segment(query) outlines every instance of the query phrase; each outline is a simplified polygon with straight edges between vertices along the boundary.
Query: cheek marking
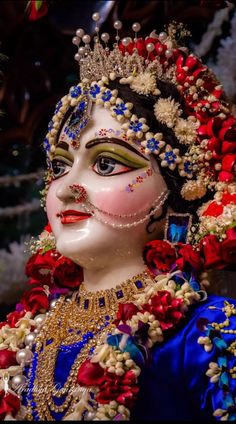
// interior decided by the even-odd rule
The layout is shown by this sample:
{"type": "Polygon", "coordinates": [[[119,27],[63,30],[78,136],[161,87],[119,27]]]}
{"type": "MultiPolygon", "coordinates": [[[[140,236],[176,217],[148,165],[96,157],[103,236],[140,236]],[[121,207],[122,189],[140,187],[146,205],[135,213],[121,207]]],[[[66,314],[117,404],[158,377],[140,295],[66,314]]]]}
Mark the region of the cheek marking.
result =
{"type": "Polygon", "coordinates": [[[133,179],[131,183],[130,183],[126,186],[124,191],[130,193],[134,192],[135,189],[141,186],[139,185],[141,184],[149,177],[153,175],[153,171],[152,168],[148,168],[147,170],[143,172],[134,179],[133,179]]]}

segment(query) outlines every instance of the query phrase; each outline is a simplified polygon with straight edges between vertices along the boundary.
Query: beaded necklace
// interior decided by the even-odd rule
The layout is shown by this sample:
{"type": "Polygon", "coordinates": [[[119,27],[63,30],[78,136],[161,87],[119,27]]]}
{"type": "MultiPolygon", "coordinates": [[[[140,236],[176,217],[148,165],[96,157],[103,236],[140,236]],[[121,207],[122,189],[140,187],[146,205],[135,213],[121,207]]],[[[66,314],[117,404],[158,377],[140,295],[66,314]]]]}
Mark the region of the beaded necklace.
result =
{"type": "Polygon", "coordinates": [[[86,290],[82,283],[79,290],[71,296],[61,296],[53,309],[49,314],[35,342],[35,350],[29,373],[29,388],[27,398],[27,420],[56,420],[55,414],[62,414],[62,418],[73,411],[73,406],[78,400],[80,395],[76,393],[78,370],[83,361],[93,353],[94,348],[102,343],[115,326],[113,322],[116,316],[119,304],[134,300],[136,294],[142,292],[150,281],[150,275],[147,270],[140,274],[111,289],[102,291],[92,292],[86,290]],[[77,354],[64,385],[60,389],[54,380],[57,359],[59,351],[64,352],[69,352],[72,345],[76,350],[77,354]]]}

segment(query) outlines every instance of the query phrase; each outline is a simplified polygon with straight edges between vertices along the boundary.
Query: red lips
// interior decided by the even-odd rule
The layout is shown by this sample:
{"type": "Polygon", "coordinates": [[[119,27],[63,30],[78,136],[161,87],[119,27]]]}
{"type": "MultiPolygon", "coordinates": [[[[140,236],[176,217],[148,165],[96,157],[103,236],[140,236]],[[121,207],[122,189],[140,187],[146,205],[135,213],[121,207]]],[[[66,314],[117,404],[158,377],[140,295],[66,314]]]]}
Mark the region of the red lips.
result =
{"type": "Polygon", "coordinates": [[[89,218],[93,215],[79,211],[71,210],[68,210],[64,211],[57,215],[60,217],[62,225],[63,224],[68,224],[75,223],[89,218]]]}

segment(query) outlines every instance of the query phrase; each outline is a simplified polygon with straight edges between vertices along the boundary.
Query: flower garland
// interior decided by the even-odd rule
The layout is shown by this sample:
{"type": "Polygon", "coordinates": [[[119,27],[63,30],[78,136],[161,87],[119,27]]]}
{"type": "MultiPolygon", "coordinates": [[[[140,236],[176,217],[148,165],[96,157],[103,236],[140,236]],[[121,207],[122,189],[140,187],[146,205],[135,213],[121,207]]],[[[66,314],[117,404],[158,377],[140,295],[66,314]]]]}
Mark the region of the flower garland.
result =
{"type": "MultiPolygon", "coordinates": [[[[66,419],[80,419],[85,415],[94,420],[108,419],[112,420],[129,419],[131,409],[134,404],[138,391],[138,377],[153,345],[163,342],[166,332],[173,331],[185,315],[190,305],[200,300],[205,293],[204,288],[207,284],[203,270],[203,264],[199,252],[194,251],[190,245],[178,244],[175,249],[168,241],[155,240],[146,244],[144,252],[144,259],[150,269],[156,272],[156,277],[148,282],[146,289],[131,303],[120,304],[115,323],[116,327],[95,350],[92,356],[79,367],[77,380],[81,398],[74,406],[74,411],[66,419]],[[202,281],[198,284],[196,276],[200,274],[202,281]]],[[[43,246],[35,252],[26,265],[26,271],[31,289],[25,292],[15,311],[7,315],[6,321],[0,324],[0,419],[25,419],[27,409],[22,405],[19,389],[24,390],[27,384],[23,366],[31,364],[33,356],[33,347],[37,336],[49,313],[49,319],[58,297],[78,288],[82,279],[82,270],[67,258],[60,257],[54,249],[46,248],[45,237],[52,238],[50,226],[47,226],[41,238],[43,246]]]]}

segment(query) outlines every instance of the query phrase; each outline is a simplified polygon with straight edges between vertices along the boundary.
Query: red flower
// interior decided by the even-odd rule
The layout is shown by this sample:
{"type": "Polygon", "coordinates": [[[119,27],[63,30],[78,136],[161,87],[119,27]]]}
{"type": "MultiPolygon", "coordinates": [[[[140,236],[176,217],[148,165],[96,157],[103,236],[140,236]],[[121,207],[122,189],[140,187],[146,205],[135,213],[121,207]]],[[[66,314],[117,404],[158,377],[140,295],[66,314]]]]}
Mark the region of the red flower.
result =
{"type": "Polygon", "coordinates": [[[23,311],[16,311],[12,312],[7,315],[7,322],[11,328],[15,327],[16,323],[25,315],[25,311],[21,310],[23,311]]]}
{"type": "Polygon", "coordinates": [[[56,257],[54,255],[54,251],[50,250],[43,254],[39,253],[39,252],[30,257],[30,258],[27,263],[25,268],[25,272],[27,276],[34,280],[33,282],[39,283],[43,285],[50,285],[51,283],[51,272],[54,267],[56,261],[56,257]]]}
{"type": "Polygon", "coordinates": [[[179,55],[179,56],[176,61],[177,69],[176,74],[176,78],[179,84],[180,84],[184,86],[185,81],[191,85],[199,78],[201,73],[206,70],[206,67],[201,63],[200,59],[195,56],[192,54],[184,58],[184,55],[179,55]]]}
{"type": "Polygon", "coordinates": [[[104,370],[98,363],[94,363],[90,362],[91,361],[87,359],[85,362],[83,362],[79,369],[77,379],[77,383],[82,386],[100,386],[104,380],[104,370]]]}
{"type": "Polygon", "coordinates": [[[49,302],[48,297],[45,292],[43,287],[35,287],[30,290],[25,292],[22,297],[20,301],[26,311],[31,311],[34,315],[36,311],[40,311],[41,309],[46,310],[49,308],[49,302]]]}
{"type": "Polygon", "coordinates": [[[202,214],[204,216],[211,216],[216,217],[222,214],[223,212],[223,208],[222,204],[218,204],[216,201],[212,201],[207,208],[202,214]]]}
{"type": "Polygon", "coordinates": [[[222,260],[221,243],[220,243],[215,235],[207,235],[201,240],[200,247],[202,253],[204,257],[204,266],[207,268],[217,267],[218,268],[222,268],[222,260]]]}
{"type": "Polygon", "coordinates": [[[222,258],[225,264],[230,265],[236,265],[236,229],[235,227],[227,230],[226,233],[227,238],[221,243],[222,258]]]}
{"type": "Polygon", "coordinates": [[[183,316],[183,312],[181,311],[181,307],[184,300],[180,299],[172,298],[171,293],[165,290],[161,290],[155,295],[151,299],[151,303],[143,305],[143,309],[155,315],[156,319],[160,322],[160,326],[162,330],[166,330],[173,327],[175,325],[177,325],[180,320],[183,316]]]}
{"type": "Polygon", "coordinates": [[[81,283],[83,279],[83,272],[81,267],[69,259],[65,257],[62,257],[57,260],[55,267],[53,271],[53,275],[54,281],[56,285],[65,287],[73,289],[78,288],[78,287],[81,283]]]}
{"type": "Polygon", "coordinates": [[[2,420],[5,418],[6,414],[12,414],[13,418],[14,417],[20,408],[20,400],[18,396],[14,395],[11,393],[5,393],[4,389],[3,391],[2,389],[0,392],[0,420],[2,420]]]}
{"type": "Polygon", "coordinates": [[[159,240],[156,240],[146,243],[143,254],[144,260],[149,268],[156,274],[156,271],[165,272],[169,272],[172,266],[176,260],[176,252],[169,242],[159,240]]]}
{"type": "Polygon", "coordinates": [[[50,233],[52,232],[51,226],[49,222],[44,228],[44,231],[46,231],[50,233]]]}
{"type": "Polygon", "coordinates": [[[0,325],[0,329],[8,323],[5,321],[3,322],[1,322],[0,325]]]}
{"type": "Polygon", "coordinates": [[[231,194],[227,192],[228,193],[224,193],[220,202],[212,201],[206,209],[202,214],[204,216],[212,216],[216,217],[221,215],[223,212],[223,206],[225,206],[231,203],[236,204],[236,194],[231,194]]]}
{"type": "Polygon", "coordinates": [[[116,318],[114,321],[114,323],[117,327],[121,320],[124,324],[125,324],[128,319],[129,321],[132,317],[134,315],[139,311],[138,307],[131,302],[126,302],[128,303],[122,304],[120,302],[116,318]]]}
{"type": "Polygon", "coordinates": [[[29,0],[27,6],[28,11],[29,15],[29,20],[37,20],[46,15],[48,11],[48,7],[46,1],[44,0],[29,0]]]}
{"type": "Polygon", "coordinates": [[[199,272],[202,268],[203,266],[201,257],[199,253],[195,250],[194,250],[192,246],[188,244],[182,246],[178,252],[179,257],[176,261],[177,266],[182,270],[186,269],[186,266],[189,265],[196,271],[199,272]]]}
{"type": "Polygon", "coordinates": [[[124,405],[128,408],[132,408],[136,396],[139,390],[137,383],[137,378],[135,374],[130,370],[125,372],[122,376],[118,376],[114,373],[105,372],[105,378],[104,382],[100,385],[98,394],[96,398],[97,402],[102,404],[106,404],[113,400],[117,401],[119,403],[124,405]]]}
{"type": "Polygon", "coordinates": [[[16,352],[8,350],[9,349],[4,349],[0,350],[0,369],[4,369],[8,368],[13,365],[15,365],[17,364],[16,357],[16,352]]]}

